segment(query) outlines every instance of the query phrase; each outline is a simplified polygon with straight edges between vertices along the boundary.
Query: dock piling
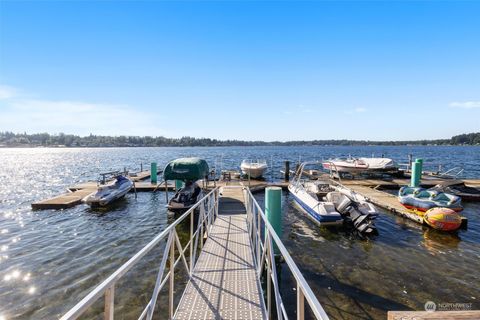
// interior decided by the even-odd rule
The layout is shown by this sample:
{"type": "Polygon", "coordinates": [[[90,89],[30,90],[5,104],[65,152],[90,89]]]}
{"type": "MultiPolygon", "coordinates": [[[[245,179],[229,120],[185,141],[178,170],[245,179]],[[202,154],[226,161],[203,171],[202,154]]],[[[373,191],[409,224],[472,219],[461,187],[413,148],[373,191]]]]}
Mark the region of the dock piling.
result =
{"type": "Polygon", "coordinates": [[[284,181],[289,181],[290,171],[290,161],[286,160],[285,163],[285,168],[284,181]]]}
{"type": "MultiPolygon", "coordinates": [[[[281,203],[282,189],[279,187],[267,187],[265,190],[265,214],[269,222],[273,227],[278,236],[280,237],[282,233],[282,214],[281,203]]],[[[277,249],[275,246],[275,252],[277,249]]],[[[267,232],[264,233],[267,234],[267,232]]]]}
{"type": "Polygon", "coordinates": [[[419,187],[422,175],[422,173],[423,159],[416,159],[412,164],[411,182],[410,185],[412,187],[419,187]]]}
{"type": "Polygon", "coordinates": [[[150,179],[152,184],[156,184],[157,182],[157,164],[156,162],[152,162],[151,164],[150,179]]]}

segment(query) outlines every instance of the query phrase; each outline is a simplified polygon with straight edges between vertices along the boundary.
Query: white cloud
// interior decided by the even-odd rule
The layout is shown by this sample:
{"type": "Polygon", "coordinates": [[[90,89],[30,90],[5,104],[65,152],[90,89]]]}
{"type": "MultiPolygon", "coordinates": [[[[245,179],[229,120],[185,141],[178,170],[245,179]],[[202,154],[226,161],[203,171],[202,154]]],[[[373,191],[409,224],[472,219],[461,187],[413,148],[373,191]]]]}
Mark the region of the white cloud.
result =
{"type": "Polygon", "coordinates": [[[283,114],[287,115],[291,115],[301,113],[312,113],[313,111],[314,110],[310,108],[303,105],[298,105],[292,109],[283,111],[283,114]]]}
{"type": "Polygon", "coordinates": [[[16,94],[17,90],[14,88],[9,86],[1,85],[0,86],[0,100],[8,99],[13,98],[16,94]]]}
{"type": "Polygon", "coordinates": [[[344,111],[345,114],[350,115],[357,113],[363,113],[367,112],[367,109],[362,107],[358,107],[351,110],[348,110],[344,111]]]}
{"type": "Polygon", "coordinates": [[[0,103],[0,130],[19,132],[27,131],[33,133],[41,132],[56,133],[62,132],[83,135],[91,133],[102,135],[164,135],[165,133],[158,127],[161,119],[158,113],[149,113],[137,110],[131,106],[99,103],[92,103],[77,101],[64,101],[33,99],[26,99],[5,94],[10,92],[5,91],[3,96],[8,98],[0,103]]]}
{"type": "Polygon", "coordinates": [[[314,111],[310,108],[303,105],[300,105],[296,108],[302,113],[310,113],[314,111]]]}
{"type": "Polygon", "coordinates": [[[450,103],[450,107],[461,108],[467,109],[480,108],[480,101],[467,101],[463,102],[454,102],[450,103]]]}

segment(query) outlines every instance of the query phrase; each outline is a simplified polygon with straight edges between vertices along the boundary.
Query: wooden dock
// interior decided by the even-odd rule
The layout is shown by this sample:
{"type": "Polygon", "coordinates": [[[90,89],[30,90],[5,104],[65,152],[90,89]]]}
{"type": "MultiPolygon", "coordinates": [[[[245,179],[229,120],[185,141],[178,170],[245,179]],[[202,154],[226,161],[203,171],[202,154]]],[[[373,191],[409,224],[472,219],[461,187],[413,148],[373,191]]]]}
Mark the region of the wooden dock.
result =
{"type": "Polygon", "coordinates": [[[468,311],[435,311],[431,312],[423,311],[388,311],[387,319],[390,320],[480,320],[480,310],[470,310],[468,311]]]}
{"type": "Polygon", "coordinates": [[[219,215],[215,221],[207,239],[175,313],[174,319],[266,319],[266,309],[259,280],[256,274],[253,258],[253,252],[247,228],[246,213],[242,188],[230,188],[226,187],[222,189],[219,205],[219,215]]]}
{"type": "MultiPolygon", "coordinates": [[[[348,188],[352,190],[365,197],[368,201],[377,206],[387,210],[393,213],[398,215],[409,219],[421,224],[424,224],[423,218],[420,216],[410,211],[400,204],[398,197],[389,193],[365,186],[359,185],[349,185],[343,184],[348,188]]],[[[467,227],[468,219],[462,216],[462,226],[463,228],[467,227]]]]}
{"type": "MultiPolygon", "coordinates": [[[[354,179],[343,179],[339,181],[345,186],[364,195],[372,201],[376,205],[418,222],[421,218],[407,210],[399,204],[395,197],[376,189],[396,189],[409,184],[410,180],[405,178],[393,178],[387,179],[373,178],[369,179],[363,178],[358,178],[354,179]]],[[[38,202],[32,203],[32,209],[38,210],[45,209],[66,209],[77,205],[81,203],[83,198],[96,191],[98,187],[98,183],[94,181],[82,183],[69,187],[70,193],[63,194],[55,197],[38,202]]],[[[212,189],[216,186],[228,186],[232,185],[248,187],[253,192],[259,192],[264,190],[268,186],[278,186],[284,189],[288,188],[288,182],[283,181],[271,182],[263,180],[253,180],[241,179],[239,174],[237,178],[214,181],[209,181],[207,185],[207,189],[212,189]]],[[[175,189],[174,183],[169,181],[168,186],[161,182],[151,184],[147,179],[150,178],[150,171],[147,170],[129,175],[134,182],[136,187],[130,192],[146,192],[163,191],[167,190],[171,191],[175,189]]],[[[447,181],[450,185],[459,184],[463,184],[476,188],[480,188],[480,180],[471,179],[463,180],[448,180],[429,177],[425,176],[421,181],[421,186],[428,188],[447,181]]],[[[330,176],[326,173],[322,173],[311,176],[317,179],[326,180],[330,180],[330,176]]],[[[204,184],[199,180],[199,185],[204,184]]]]}
{"type": "Polygon", "coordinates": [[[90,194],[96,190],[96,189],[83,189],[73,192],[60,195],[53,198],[44,200],[39,202],[32,203],[31,205],[32,209],[36,210],[51,209],[64,209],[73,207],[81,203],[83,198],[90,194]]]}
{"type": "Polygon", "coordinates": [[[409,211],[404,207],[400,203],[397,197],[389,193],[374,189],[367,186],[355,185],[349,185],[343,184],[348,188],[352,190],[365,197],[368,201],[377,206],[387,210],[393,213],[404,217],[422,224],[424,219],[416,214],[409,211]]]}
{"type": "MultiPolygon", "coordinates": [[[[82,199],[97,190],[98,186],[97,182],[92,181],[90,182],[82,183],[68,188],[70,192],[48,199],[37,202],[31,204],[32,209],[36,210],[55,209],[64,209],[73,207],[82,203],[82,199]]],[[[135,183],[135,189],[132,188],[131,192],[138,192],[159,190],[165,190],[166,187],[164,183],[159,183],[153,184],[148,181],[142,181],[150,178],[150,171],[146,170],[129,176],[135,183]]],[[[169,190],[175,189],[173,183],[166,185],[169,190]]]]}

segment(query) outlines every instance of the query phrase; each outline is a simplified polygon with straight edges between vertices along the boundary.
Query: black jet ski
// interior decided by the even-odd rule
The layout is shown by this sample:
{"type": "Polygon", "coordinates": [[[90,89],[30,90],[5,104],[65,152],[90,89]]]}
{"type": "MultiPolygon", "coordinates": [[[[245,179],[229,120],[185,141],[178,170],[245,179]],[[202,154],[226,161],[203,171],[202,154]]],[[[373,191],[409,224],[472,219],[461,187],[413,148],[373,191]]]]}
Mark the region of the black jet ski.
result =
{"type": "Polygon", "coordinates": [[[173,198],[168,202],[167,208],[172,211],[185,211],[189,209],[196,204],[201,197],[202,191],[200,187],[195,183],[191,181],[187,181],[184,187],[177,191],[173,198]]]}

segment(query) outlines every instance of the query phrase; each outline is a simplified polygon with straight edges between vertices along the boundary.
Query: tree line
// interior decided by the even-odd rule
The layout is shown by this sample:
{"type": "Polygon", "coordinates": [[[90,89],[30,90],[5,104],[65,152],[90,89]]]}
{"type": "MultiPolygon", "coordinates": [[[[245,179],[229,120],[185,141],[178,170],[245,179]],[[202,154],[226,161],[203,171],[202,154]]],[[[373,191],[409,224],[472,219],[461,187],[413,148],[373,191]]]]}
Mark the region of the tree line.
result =
{"type": "Polygon", "coordinates": [[[347,146],[358,145],[356,146],[368,145],[480,145],[480,132],[458,135],[448,139],[405,141],[380,141],[358,140],[311,140],[289,141],[284,142],[276,141],[267,142],[263,141],[221,140],[206,138],[183,137],[181,138],[168,138],[161,136],[156,137],[148,136],[109,136],[95,135],[81,136],[61,133],[57,134],[39,133],[34,134],[20,133],[7,132],[0,132],[0,147],[108,147],[155,147],[176,146],[180,147],[191,146],[310,146],[320,145],[325,146],[332,145],[347,146]]]}

